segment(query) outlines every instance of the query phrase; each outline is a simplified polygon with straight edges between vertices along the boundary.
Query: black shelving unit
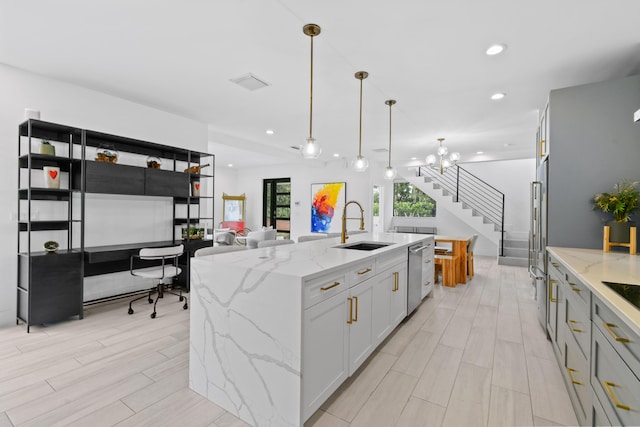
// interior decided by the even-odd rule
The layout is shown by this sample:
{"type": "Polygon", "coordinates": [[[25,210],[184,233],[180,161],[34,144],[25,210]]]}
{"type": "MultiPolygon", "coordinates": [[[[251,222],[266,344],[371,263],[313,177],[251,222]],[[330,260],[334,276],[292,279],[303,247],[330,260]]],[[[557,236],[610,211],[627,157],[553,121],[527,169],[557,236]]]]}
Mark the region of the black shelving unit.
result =
{"type": "Polygon", "coordinates": [[[181,225],[209,222],[213,228],[214,174],[192,174],[189,167],[207,164],[214,170],[215,158],[212,154],[179,148],[37,120],[29,120],[19,125],[18,161],[19,165],[18,214],[18,321],[24,321],[28,325],[55,322],[75,316],[82,318],[83,300],[83,277],[128,270],[130,253],[136,253],[140,247],[185,243],[186,252],[180,261],[183,271],[176,283],[189,291],[189,259],[197,249],[214,244],[211,240],[186,238],[182,240],[181,225]],[[85,213],[86,193],[170,197],[173,201],[173,218],[167,220],[167,226],[172,228],[172,240],[167,242],[143,242],[139,244],[113,245],[96,248],[85,248],[85,213]],[[109,146],[121,153],[162,159],[162,170],[125,164],[94,161],[90,147],[109,146]],[[34,185],[33,170],[40,170],[46,166],[56,166],[67,175],[68,188],[52,189],[34,185]],[[66,218],[46,219],[33,218],[32,205],[35,201],[68,203],[66,218]],[[66,244],[53,254],[31,244],[35,233],[66,232],[66,244]],[[39,139],[47,139],[67,155],[48,155],[34,152],[34,146],[39,139]],[[193,197],[190,184],[195,181],[206,182],[206,193],[193,197]],[[186,206],[186,215],[178,215],[181,205],[186,206]]]}

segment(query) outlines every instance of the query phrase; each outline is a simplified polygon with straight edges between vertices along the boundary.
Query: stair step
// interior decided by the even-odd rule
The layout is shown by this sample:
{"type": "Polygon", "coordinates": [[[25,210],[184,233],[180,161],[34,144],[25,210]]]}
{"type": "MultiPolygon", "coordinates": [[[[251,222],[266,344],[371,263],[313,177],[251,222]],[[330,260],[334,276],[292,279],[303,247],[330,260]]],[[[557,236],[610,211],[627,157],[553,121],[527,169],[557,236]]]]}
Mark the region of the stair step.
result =
{"type": "Polygon", "coordinates": [[[527,258],[523,258],[504,256],[500,256],[502,257],[498,257],[498,265],[508,265],[513,266],[528,267],[528,260],[527,258]]]}
{"type": "Polygon", "coordinates": [[[529,259],[528,258],[529,248],[517,248],[504,246],[504,256],[523,258],[529,259]]]}
{"type": "Polygon", "coordinates": [[[528,240],[521,240],[505,239],[504,242],[504,247],[517,248],[528,248],[529,243],[528,240]]]}

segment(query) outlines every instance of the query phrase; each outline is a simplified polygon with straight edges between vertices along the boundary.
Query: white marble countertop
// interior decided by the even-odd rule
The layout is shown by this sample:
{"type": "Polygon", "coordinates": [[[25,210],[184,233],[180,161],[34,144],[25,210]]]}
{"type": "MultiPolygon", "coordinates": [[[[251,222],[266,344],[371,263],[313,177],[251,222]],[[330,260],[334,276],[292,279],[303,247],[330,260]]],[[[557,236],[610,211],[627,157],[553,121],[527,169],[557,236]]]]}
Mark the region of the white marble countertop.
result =
{"type": "Polygon", "coordinates": [[[548,247],[547,250],[564,262],[571,272],[584,282],[591,290],[601,300],[611,309],[636,333],[640,335],[640,310],[627,301],[614,291],[601,282],[604,281],[640,285],[640,256],[619,252],[612,252],[606,253],[601,250],[591,249],[548,247]]]}
{"type": "Polygon", "coordinates": [[[221,263],[229,265],[237,265],[255,270],[305,278],[312,278],[317,275],[323,274],[332,269],[351,265],[373,256],[383,255],[387,252],[411,245],[433,236],[432,235],[403,233],[363,233],[349,236],[346,246],[357,242],[385,242],[393,244],[382,248],[370,251],[344,249],[335,247],[341,245],[339,237],[316,240],[293,244],[261,248],[211,255],[194,259],[198,261],[221,263]]]}

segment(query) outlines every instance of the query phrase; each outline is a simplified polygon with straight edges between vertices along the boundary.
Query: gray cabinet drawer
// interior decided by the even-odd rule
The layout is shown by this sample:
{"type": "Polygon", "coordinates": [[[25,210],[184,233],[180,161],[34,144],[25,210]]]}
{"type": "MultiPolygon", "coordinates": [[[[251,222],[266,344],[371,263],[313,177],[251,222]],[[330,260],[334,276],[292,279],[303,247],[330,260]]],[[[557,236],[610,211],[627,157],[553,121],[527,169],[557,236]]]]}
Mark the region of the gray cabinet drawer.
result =
{"type": "Polygon", "coordinates": [[[608,427],[612,425],[607,416],[595,393],[592,388],[592,405],[591,418],[592,420],[591,425],[594,427],[608,427]]]}
{"type": "Polygon", "coordinates": [[[567,273],[567,280],[569,287],[570,292],[566,292],[578,297],[578,301],[585,305],[584,306],[585,312],[588,312],[590,307],[590,299],[591,293],[588,288],[571,273],[567,273]]]}
{"type": "Polygon", "coordinates": [[[626,363],[633,372],[640,373],[640,339],[627,325],[622,322],[616,314],[615,314],[596,297],[594,295],[593,299],[592,320],[615,350],[626,363]]]}
{"type": "Polygon", "coordinates": [[[347,282],[350,287],[355,285],[369,278],[374,276],[376,273],[376,264],[375,259],[371,258],[357,264],[350,268],[347,274],[347,282]]]}
{"type": "Polygon", "coordinates": [[[565,345],[564,352],[565,356],[565,360],[563,372],[569,391],[572,396],[572,401],[576,414],[581,425],[588,424],[588,417],[590,414],[592,404],[591,401],[591,393],[589,367],[588,360],[579,348],[575,340],[571,337],[567,337],[564,341],[565,345]]]}
{"type": "Polygon", "coordinates": [[[585,306],[582,299],[570,290],[570,285],[563,284],[564,286],[566,298],[566,312],[565,325],[567,333],[573,336],[584,356],[588,357],[590,353],[591,329],[591,323],[589,316],[588,306],[585,306]]]}
{"type": "Polygon", "coordinates": [[[591,383],[595,393],[599,400],[609,420],[615,425],[640,425],[640,381],[632,371],[613,348],[598,327],[593,327],[592,332],[591,383]]]}

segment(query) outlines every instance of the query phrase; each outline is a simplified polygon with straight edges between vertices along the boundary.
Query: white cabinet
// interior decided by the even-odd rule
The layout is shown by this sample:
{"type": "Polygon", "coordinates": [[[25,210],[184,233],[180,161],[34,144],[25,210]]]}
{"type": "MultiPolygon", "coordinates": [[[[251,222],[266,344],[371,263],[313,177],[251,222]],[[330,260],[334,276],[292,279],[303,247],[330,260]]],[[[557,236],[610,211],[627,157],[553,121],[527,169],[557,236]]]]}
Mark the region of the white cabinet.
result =
{"type": "Polygon", "coordinates": [[[433,289],[434,277],[434,247],[435,245],[433,240],[431,240],[425,245],[429,246],[422,251],[422,277],[421,296],[423,300],[433,289]]]}
{"type": "Polygon", "coordinates": [[[342,270],[333,271],[305,282],[303,286],[303,341],[302,364],[304,375],[302,379],[303,420],[308,419],[348,376],[352,375],[404,318],[407,310],[407,248],[398,250],[360,262],[342,270]]]}
{"type": "Polygon", "coordinates": [[[303,326],[304,333],[312,339],[305,340],[302,354],[304,362],[305,376],[303,380],[303,395],[305,420],[330,396],[349,375],[348,354],[349,337],[348,318],[348,300],[349,290],[345,290],[304,311],[303,326]]]}

